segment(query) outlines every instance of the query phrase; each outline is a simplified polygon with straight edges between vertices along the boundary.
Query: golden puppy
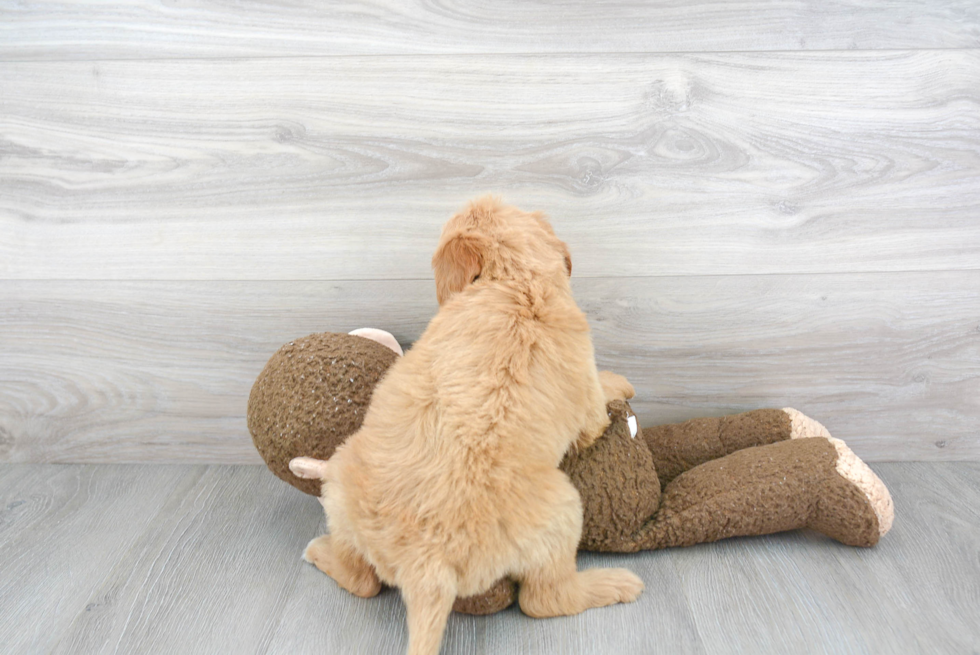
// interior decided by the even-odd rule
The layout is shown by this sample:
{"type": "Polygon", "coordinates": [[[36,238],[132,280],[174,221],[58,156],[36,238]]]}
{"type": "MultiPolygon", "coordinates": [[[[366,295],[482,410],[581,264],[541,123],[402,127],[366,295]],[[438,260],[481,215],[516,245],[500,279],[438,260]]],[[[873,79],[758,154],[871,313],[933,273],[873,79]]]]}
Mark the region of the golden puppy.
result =
{"type": "Polygon", "coordinates": [[[418,341],[377,385],[362,427],[326,462],[309,458],[294,458],[289,467],[299,476],[324,480],[321,500],[328,517],[330,534],[312,540],[303,556],[356,596],[374,596],[382,581],[400,588],[407,610],[410,655],[437,655],[454,599],[483,591],[507,574],[520,581],[519,607],[533,617],[575,614],[589,608],[635,600],[644,587],[639,577],[624,569],[575,570],[583,516],[579,494],[557,466],[571,445],[588,446],[608,427],[607,400],[631,397],[634,390],[622,376],[597,372],[587,320],[570,293],[571,256],[541,214],[524,212],[489,197],[476,200],[447,223],[433,260],[440,310],[418,341]]]}

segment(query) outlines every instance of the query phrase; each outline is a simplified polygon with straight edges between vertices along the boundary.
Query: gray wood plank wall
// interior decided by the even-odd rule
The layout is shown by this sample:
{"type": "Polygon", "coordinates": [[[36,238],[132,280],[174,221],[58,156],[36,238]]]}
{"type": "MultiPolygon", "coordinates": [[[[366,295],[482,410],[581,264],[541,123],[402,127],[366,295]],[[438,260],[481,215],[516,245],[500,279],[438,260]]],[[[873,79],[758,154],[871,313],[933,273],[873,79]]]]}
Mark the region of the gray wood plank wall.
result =
{"type": "Polygon", "coordinates": [[[980,11],[975,2],[790,2],[526,3],[410,3],[166,4],[143,1],[84,3],[0,4],[0,462],[258,462],[245,428],[245,403],[252,380],[280,343],[308,333],[376,325],[411,344],[437,308],[428,263],[442,222],[468,198],[490,190],[523,207],[546,210],[573,252],[575,293],[592,321],[599,363],[634,380],[640,421],[650,424],[771,406],[795,406],[819,419],[869,460],[980,459],[980,11]]]}

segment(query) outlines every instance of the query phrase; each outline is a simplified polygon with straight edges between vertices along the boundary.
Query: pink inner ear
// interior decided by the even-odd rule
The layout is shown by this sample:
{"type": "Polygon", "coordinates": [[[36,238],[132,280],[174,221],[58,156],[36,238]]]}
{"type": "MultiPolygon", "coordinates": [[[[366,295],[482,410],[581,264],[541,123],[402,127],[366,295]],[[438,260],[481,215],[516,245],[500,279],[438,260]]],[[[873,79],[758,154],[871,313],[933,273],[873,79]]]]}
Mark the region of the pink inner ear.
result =
{"type": "Polygon", "coordinates": [[[400,356],[402,356],[404,353],[400,345],[392,334],[383,330],[372,328],[361,328],[348,332],[349,335],[367,338],[387,347],[400,356]]]}
{"type": "Polygon", "coordinates": [[[322,479],[326,472],[326,462],[308,457],[296,457],[289,462],[289,467],[291,472],[298,477],[306,479],[322,479]]]}

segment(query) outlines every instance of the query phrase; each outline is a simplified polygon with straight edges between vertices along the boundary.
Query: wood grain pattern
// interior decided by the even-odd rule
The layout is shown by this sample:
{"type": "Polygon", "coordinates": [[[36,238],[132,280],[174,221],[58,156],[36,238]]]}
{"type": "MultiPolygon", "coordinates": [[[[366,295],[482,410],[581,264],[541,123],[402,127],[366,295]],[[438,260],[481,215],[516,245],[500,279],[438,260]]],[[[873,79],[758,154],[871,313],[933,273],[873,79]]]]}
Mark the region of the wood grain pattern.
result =
{"type": "MultiPolygon", "coordinates": [[[[579,556],[579,568],[599,566],[626,566],[638,573],[654,593],[645,595],[646,603],[621,606],[543,621],[528,618],[516,606],[490,617],[451,616],[442,653],[512,653],[519,655],[542,653],[704,653],[701,640],[673,568],[662,560],[646,557],[595,555],[586,553],[579,556]]],[[[299,571],[299,580],[270,646],[270,652],[401,653],[407,640],[404,606],[396,590],[386,588],[378,598],[366,600],[335,592],[337,586],[311,566],[299,571]],[[312,629],[308,623],[310,615],[332,618],[319,629],[312,629]],[[324,585],[333,587],[325,592],[324,585]]]]}
{"type": "Polygon", "coordinates": [[[428,260],[443,221],[469,197],[491,189],[523,207],[547,209],[576,259],[576,274],[587,277],[978,269],[980,257],[980,50],[951,51],[654,55],[422,57],[6,63],[0,70],[3,110],[0,116],[0,279],[336,280],[428,278],[428,260]]]}
{"type": "MultiPolygon", "coordinates": [[[[6,565],[0,568],[5,611],[0,614],[0,636],[10,652],[163,653],[402,653],[405,645],[404,609],[396,590],[386,589],[375,599],[356,599],[298,557],[306,542],[324,529],[319,504],[274,478],[264,467],[0,465],[0,552],[6,565]]],[[[578,566],[626,566],[646,582],[646,591],[635,604],[586,611],[578,616],[536,621],[513,609],[488,617],[451,616],[442,653],[446,655],[566,653],[570,654],[780,652],[809,653],[962,653],[980,649],[978,549],[980,517],[980,463],[881,463],[874,467],[893,492],[897,518],[892,531],[873,549],[848,548],[814,533],[796,532],[631,555],[580,554],[578,566]]]]}
{"type": "Polygon", "coordinates": [[[980,454],[976,417],[980,415],[980,281],[975,272],[867,275],[685,277],[660,280],[597,280],[578,301],[591,317],[600,367],[627,372],[641,391],[635,406],[642,423],[670,423],[707,415],[723,415],[761,407],[794,407],[824,423],[834,435],[846,440],[860,456],[876,461],[931,459],[977,459],[980,454]]]}
{"type": "MultiPolygon", "coordinates": [[[[941,273],[573,279],[576,298],[591,321],[599,366],[627,374],[638,390],[633,405],[643,424],[667,423],[758,408],[793,406],[817,418],[868,460],[973,459],[980,457],[980,441],[975,420],[980,411],[980,271],[941,273]]],[[[414,281],[292,282],[6,282],[0,290],[0,461],[68,462],[133,461],[258,463],[245,423],[245,406],[251,384],[269,357],[285,342],[310,333],[372,326],[390,329],[405,346],[417,338],[437,308],[431,280],[414,281]]]]}
{"type": "MultiPolygon", "coordinates": [[[[855,571],[862,579],[872,579],[875,598],[892,598],[904,608],[901,619],[891,621],[899,635],[908,635],[904,648],[909,651],[955,652],[976,652],[980,647],[976,607],[980,607],[980,579],[964,574],[965,560],[977,561],[980,553],[977,543],[963,527],[980,525],[980,469],[975,465],[961,467],[946,465],[920,470],[914,464],[876,465],[886,473],[885,478],[895,500],[896,518],[906,523],[879,558],[859,558],[863,567],[855,571]],[[941,634],[931,635],[930,626],[939,624],[946,626],[941,634]],[[931,596],[926,600],[921,596],[925,588],[931,596]]],[[[868,621],[887,614],[887,605],[872,601],[860,614],[873,614],[868,621]]],[[[855,558],[847,558],[848,565],[855,558]]]]}
{"type": "Polygon", "coordinates": [[[0,4],[0,59],[21,59],[206,57],[361,54],[723,51],[832,49],[965,48],[980,46],[980,17],[975,4],[966,0],[873,2],[846,0],[832,3],[746,0],[727,2],[661,0],[655,3],[597,2],[496,2],[491,5],[472,0],[433,3],[386,0],[371,2],[319,3],[313,0],[232,4],[213,2],[167,3],[131,0],[125,2],[77,4],[59,1],[0,4]]]}
{"type": "Polygon", "coordinates": [[[264,652],[295,585],[303,546],[314,537],[322,511],[314,501],[300,508],[298,493],[286,488],[263,467],[209,468],[200,471],[191,484],[172,495],[157,517],[126,554],[105,571],[98,587],[91,590],[91,599],[97,606],[76,616],[52,653],[141,652],[171,653],[264,652]],[[96,602],[111,597],[108,603],[96,602]]]}
{"type": "MultiPolygon", "coordinates": [[[[873,550],[847,548],[809,531],[721,542],[670,551],[709,652],[837,652],[860,653],[972,652],[980,642],[975,619],[978,580],[969,575],[952,581],[977,554],[977,545],[962,543],[969,533],[941,528],[936,513],[955,516],[961,526],[978,516],[976,506],[953,496],[975,497],[978,481],[956,484],[956,492],[945,483],[951,467],[917,468],[916,464],[879,464],[874,467],[888,484],[896,501],[896,525],[873,550]],[[950,599],[949,588],[957,589],[964,598],[950,599]],[[910,472],[918,479],[916,486],[905,485],[910,472]],[[924,507],[917,497],[926,497],[937,504],[924,507]],[[937,624],[945,627],[940,633],[932,631],[937,624]],[[951,566],[953,571],[936,571],[951,566]]],[[[963,470],[976,476],[976,469],[963,470]]]]}
{"type": "MultiPolygon", "coordinates": [[[[593,327],[599,364],[630,376],[640,394],[633,405],[645,425],[789,404],[817,417],[867,460],[980,460],[980,9],[975,1],[658,0],[654,3],[417,1],[95,2],[0,2],[0,651],[20,653],[401,653],[406,639],[403,604],[393,589],[370,601],[353,598],[298,557],[305,543],[324,529],[320,507],[258,466],[199,466],[210,463],[260,463],[244,424],[248,390],[266,360],[283,342],[312,332],[374,326],[390,329],[407,346],[437,310],[428,262],[442,222],[471,196],[493,190],[519,206],[546,210],[574,253],[575,292],[593,327]],[[43,462],[171,462],[171,466],[47,464],[43,462]]],[[[628,566],[648,583],[640,602],[549,621],[532,621],[515,609],[490,617],[451,617],[443,653],[979,653],[980,463],[874,464],[896,499],[896,526],[874,550],[848,549],[812,533],[794,533],[629,556],[581,555],[580,565],[628,566]]]]}
{"type": "Polygon", "coordinates": [[[4,609],[0,615],[0,643],[6,653],[49,653],[75,615],[87,615],[114,604],[115,594],[92,595],[118,560],[127,553],[171,494],[190,474],[191,468],[104,466],[70,467],[21,465],[0,467],[0,595],[4,609]]]}

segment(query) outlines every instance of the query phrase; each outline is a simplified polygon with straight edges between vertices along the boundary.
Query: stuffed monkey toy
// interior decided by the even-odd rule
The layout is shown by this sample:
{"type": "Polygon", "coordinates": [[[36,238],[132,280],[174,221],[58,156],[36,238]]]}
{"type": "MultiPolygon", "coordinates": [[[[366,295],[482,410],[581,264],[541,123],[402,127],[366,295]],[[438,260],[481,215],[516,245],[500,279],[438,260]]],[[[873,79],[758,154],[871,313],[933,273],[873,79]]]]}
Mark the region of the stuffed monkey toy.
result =
{"type": "MultiPolygon", "coordinates": [[[[850,546],[874,546],[893,524],[893,506],[889,492],[877,476],[842,441],[832,438],[823,426],[794,409],[764,409],[718,418],[705,418],[641,429],[627,401],[616,401],[607,406],[612,424],[589,449],[568,453],[561,465],[581,494],[584,517],[581,550],[631,552],[697,544],[735,536],[760,535],[801,528],[811,528],[850,546]]],[[[328,459],[343,441],[360,427],[374,387],[402,351],[387,332],[367,329],[352,335],[330,333],[314,334],[283,346],[268,362],[252,388],[248,406],[248,426],[256,446],[268,466],[277,476],[308,494],[321,495],[321,480],[296,477],[289,466],[294,458],[328,459]]],[[[457,599],[454,610],[473,614],[489,614],[508,607],[517,599],[517,584],[504,578],[482,595],[457,599]]],[[[310,467],[295,466],[299,474],[310,467]]]]}

